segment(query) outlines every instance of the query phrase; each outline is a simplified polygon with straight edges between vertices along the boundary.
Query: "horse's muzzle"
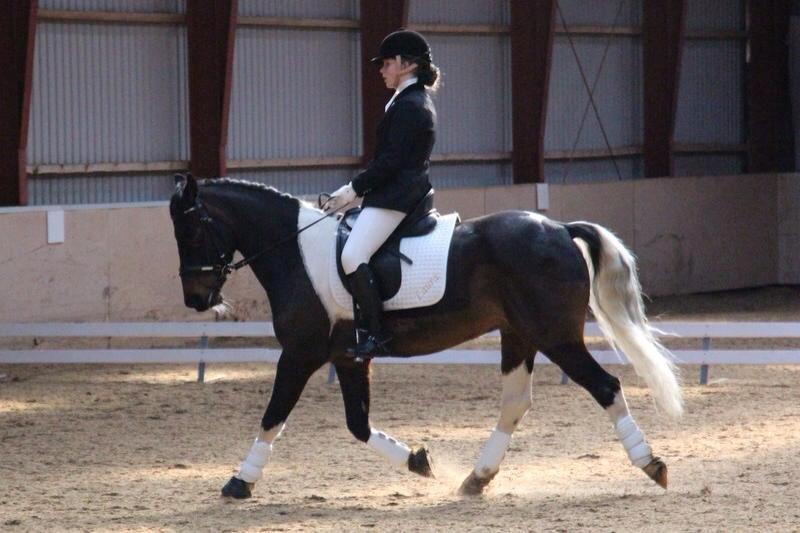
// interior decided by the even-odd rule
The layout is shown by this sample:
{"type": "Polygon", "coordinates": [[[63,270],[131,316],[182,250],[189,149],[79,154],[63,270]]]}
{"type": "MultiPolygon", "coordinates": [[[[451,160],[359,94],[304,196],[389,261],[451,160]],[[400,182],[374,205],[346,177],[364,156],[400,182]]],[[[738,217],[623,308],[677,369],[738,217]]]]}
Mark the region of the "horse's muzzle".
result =
{"type": "Polygon", "coordinates": [[[222,298],[219,291],[213,291],[207,295],[209,296],[205,296],[198,294],[185,295],[184,302],[187,307],[194,309],[199,312],[205,311],[222,302],[222,298]]]}

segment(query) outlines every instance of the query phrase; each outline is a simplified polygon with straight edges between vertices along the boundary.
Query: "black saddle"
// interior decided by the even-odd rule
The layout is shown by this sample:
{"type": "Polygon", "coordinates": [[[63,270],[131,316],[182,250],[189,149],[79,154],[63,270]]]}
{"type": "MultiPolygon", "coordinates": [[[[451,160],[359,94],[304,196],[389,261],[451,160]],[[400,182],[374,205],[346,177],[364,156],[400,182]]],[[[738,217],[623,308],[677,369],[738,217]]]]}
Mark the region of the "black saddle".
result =
{"type": "MultiPolygon", "coordinates": [[[[405,261],[408,265],[414,263],[400,252],[400,242],[402,238],[422,236],[431,233],[435,228],[440,214],[433,206],[434,191],[432,188],[415,208],[401,223],[377,252],[373,256],[369,263],[379,281],[379,289],[382,299],[385,301],[393,297],[399,290],[401,283],[401,261],[405,261]]],[[[347,210],[340,220],[337,231],[336,252],[337,270],[344,286],[351,295],[352,293],[341,263],[341,254],[353,226],[361,211],[360,207],[347,210]]]]}

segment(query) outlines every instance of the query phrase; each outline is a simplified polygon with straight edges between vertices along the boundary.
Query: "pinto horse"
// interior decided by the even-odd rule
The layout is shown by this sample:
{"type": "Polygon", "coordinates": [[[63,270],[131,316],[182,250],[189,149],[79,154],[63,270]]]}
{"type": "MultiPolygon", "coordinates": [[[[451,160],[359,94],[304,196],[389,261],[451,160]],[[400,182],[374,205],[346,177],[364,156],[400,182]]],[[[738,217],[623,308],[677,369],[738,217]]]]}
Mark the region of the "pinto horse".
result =
{"type": "MultiPolygon", "coordinates": [[[[667,485],[667,466],[651,449],[629,411],[619,380],[605,371],[586,350],[583,335],[586,312],[590,308],[611,345],[623,351],[652,390],[657,408],[672,418],[682,413],[682,398],[677,372],[668,351],[658,343],[645,315],[634,257],[608,229],[587,222],[559,223],[532,212],[507,211],[464,221],[454,229],[447,260],[445,293],[439,302],[427,307],[385,312],[385,330],[392,336],[391,353],[406,358],[440,351],[497,329],[501,332],[502,393],[500,417],[473,469],[459,489],[464,494],[480,494],[498,472],[514,430],[531,406],[531,379],[535,354],[540,351],[594,398],[606,412],[632,463],[663,488],[667,485]]],[[[180,272],[186,305],[201,312],[225,302],[220,292],[229,272],[247,262],[264,288],[272,308],[275,334],[282,348],[269,404],[261,422],[261,430],[238,471],[221,490],[224,497],[249,498],[289,415],[311,375],[328,361],[335,365],[345,405],[347,426],[353,435],[396,466],[424,476],[433,476],[428,450],[412,448],[369,425],[370,361],[354,361],[344,354],[354,343],[353,311],[337,306],[331,297],[329,264],[337,221],[310,204],[261,184],[227,179],[199,180],[186,174],[177,185],[169,206],[180,258],[180,272]],[[235,250],[248,259],[233,264],[235,250]]]]}

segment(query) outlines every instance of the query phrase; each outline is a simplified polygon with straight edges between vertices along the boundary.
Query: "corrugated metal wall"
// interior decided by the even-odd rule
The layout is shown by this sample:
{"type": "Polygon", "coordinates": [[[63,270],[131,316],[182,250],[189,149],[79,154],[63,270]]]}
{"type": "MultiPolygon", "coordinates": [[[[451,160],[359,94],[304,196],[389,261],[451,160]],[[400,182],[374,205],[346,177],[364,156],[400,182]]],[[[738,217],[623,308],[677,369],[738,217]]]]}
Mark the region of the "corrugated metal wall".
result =
{"type": "Polygon", "coordinates": [[[237,30],[229,132],[228,157],[232,159],[265,159],[270,158],[359,155],[360,151],[360,110],[359,99],[360,81],[358,57],[359,42],[356,32],[242,27],[237,30]]]}
{"type": "Polygon", "coordinates": [[[163,201],[169,199],[174,189],[174,179],[169,175],[146,175],[127,174],[121,175],[86,176],[65,176],[28,179],[28,194],[31,205],[82,204],[151,201],[163,201]]]}
{"type": "MultiPolygon", "coordinates": [[[[510,39],[507,34],[484,35],[431,34],[427,36],[432,48],[434,62],[442,71],[442,84],[434,99],[438,114],[437,137],[434,154],[494,154],[511,151],[510,39]]],[[[475,24],[508,25],[509,5],[507,1],[465,0],[411,0],[409,8],[409,24],[475,24]]],[[[489,162],[464,164],[432,163],[431,177],[435,187],[508,184],[512,182],[509,164],[489,162]]]]}
{"type": "Polygon", "coordinates": [[[315,196],[321,192],[331,192],[348,182],[354,175],[356,170],[348,168],[295,168],[297,169],[255,170],[233,170],[229,172],[231,178],[248,180],[267,184],[281,191],[297,195],[311,195],[315,196]]]}
{"type": "MultiPolygon", "coordinates": [[[[185,28],[172,25],[114,25],[40,22],[37,29],[28,148],[28,165],[47,165],[171,161],[188,159],[186,60],[185,28]]],[[[129,186],[127,178],[113,179],[93,177],[80,182],[71,177],[54,179],[32,176],[30,203],[92,203],[94,198],[106,198],[109,194],[117,201],[135,201],[158,197],[165,176],[142,179],[129,186]],[[106,191],[114,183],[119,190],[110,194],[106,191]],[[90,192],[89,183],[97,183],[98,191],[90,192]],[[148,192],[146,184],[152,184],[153,190],[148,192]]]]}
{"type": "Polygon", "coordinates": [[[409,23],[428,24],[481,24],[508,25],[510,9],[508,0],[409,0],[409,23]]]}
{"type": "MultiPolygon", "coordinates": [[[[72,22],[40,22],[37,35],[28,160],[30,165],[171,161],[188,159],[188,137],[185,28],[181,25],[87,24],[72,22]]],[[[237,30],[228,150],[230,161],[361,155],[359,31],[352,29],[284,29],[244,26],[237,30]]],[[[430,32],[435,62],[443,71],[443,86],[435,97],[439,120],[436,154],[502,154],[511,151],[510,39],[507,34],[457,34],[430,32]]],[[[681,76],[676,133],[677,143],[744,143],[743,39],[688,39],[681,76]]],[[[641,145],[643,136],[642,36],[614,36],[594,95],[613,148],[641,145]]],[[[172,191],[171,178],[163,175],[32,178],[29,186],[32,203],[75,203],[164,199],[172,191]]],[[[566,36],[555,38],[545,143],[546,150],[570,151],[588,99],[566,36]]],[[[409,0],[409,24],[471,24],[508,26],[509,0],[409,0]]],[[[357,20],[359,0],[239,0],[239,16],[357,20]]],[[[291,193],[309,194],[332,189],[350,178],[357,168],[233,169],[231,176],[264,182],[291,193]]],[[[624,0],[617,20],[618,1],[560,0],[560,7],[569,26],[641,26],[643,0],[624,0]]],[[[463,163],[433,163],[431,174],[435,187],[476,186],[512,183],[511,166],[507,160],[463,163]]],[[[687,3],[688,30],[742,30],[743,0],[700,0],[687,3]]],[[[184,12],[185,0],[40,0],[40,9],[133,12],[184,12]]],[[[545,173],[549,181],[584,181],[618,179],[610,158],[546,162],[545,173]]],[[[743,154],[681,154],[675,162],[678,174],[731,173],[743,170],[743,154]]],[[[608,36],[575,36],[577,52],[590,82],[594,82],[608,36]]],[[[596,118],[590,108],[577,148],[581,150],[606,148],[596,118]]],[[[641,156],[626,156],[616,160],[624,180],[642,176],[641,156]]]]}
{"type": "MultiPolygon", "coordinates": [[[[360,93],[360,39],[357,30],[279,29],[260,27],[242,27],[237,30],[229,128],[228,156],[230,160],[260,160],[278,158],[308,158],[332,156],[358,156],[362,149],[360,93]]],[[[309,194],[333,190],[348,180],[356,169],[245,170],[232,172],[233,176],[270,184],[283,191],[298,194],[309,194]]],[[[276,2],[239,1],[239,16],[261,16],[357,19],[359,2],[352,0],[299,2],[287,0],[276,2]]]]}
{"type": "Polygon", "coordinates": [[[154,25],[119,25],[40,23],[36,38],[28,158],[31,165],[115,162],[143,162],[187,159],[186,114],[186,63],[185,30],[176,26],[154,25]]]}
{"type": "MultiPolygon", "coordinates": [[[[640,35],[572,35],[575,53],[566,35],[560,34],[555,37],[554,45],[545,136],[545,149],[563,151],[593,149],[607,149],[601,127],[594,110],[589,105],[589,97],[575,58],[576,53],[590,86],[594,88],[593,97],[612,148],[641,145],[643,135],[643,77],[642,40],[640,35]]],[[[559,4],[566,24],[571,30],[578,26],[620,27],[641,26],[641,0],[635,1],[594,2],[587,0],[561,0],[559,4]]],[[[554,182],[599,181],[619,179],[613,163],[608,157],[593,160],[551,161],[545,163],[546,180],[554,182]]],[[[623,180],[642,177],[641,156],[616,159],[623,180]]],[[[556,22],[561,26],[561,18],[557,13],[556,22]]]]}
{"type": "Polygon", "coordinates": [[[142,13],[161,12],[183,12],[185,7],[184,0],[39,0],[38,5],[41,10],[97,11],[122,12],[138,12],[142,13]]]}
{"type": "Polygon", "coordinates": [[[268,0],[238,0],[238,16],[245,16],[281,17],[292,18],[314,18],[318,19],[333,18],[354,19],[358,17],[359,7],[359,0],[268,0]]]}
{"type": "MultiPolygon", "coordinates": [[[[745,40],[736,38],[720,39],[694,37],[687,39],[683,53],[675,131],[675,143],[710,144],[733,144],[742,143],[746,141],[744,87],[745,81],[744,68],[745,40]]],[[[687,3],[687,30],[744,30],[744,5],[742,0],[697,0],[687,3]]],[[[742,153],[713,154],[682,154],[675,159],[675,175],[687,176],[741,173],[745,167],[745,157],[742,153]]]]}

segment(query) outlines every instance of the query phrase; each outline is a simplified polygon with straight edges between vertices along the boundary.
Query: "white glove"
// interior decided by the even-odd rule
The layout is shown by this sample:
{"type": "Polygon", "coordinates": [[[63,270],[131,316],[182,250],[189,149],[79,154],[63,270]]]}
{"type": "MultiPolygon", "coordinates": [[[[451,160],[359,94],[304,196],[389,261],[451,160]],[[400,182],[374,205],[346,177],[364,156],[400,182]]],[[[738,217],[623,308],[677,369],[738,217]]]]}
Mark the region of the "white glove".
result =
{"type": "Polygon", "coordinates": [[[324,212],[328,213],[339,209],[353,202],[357,197],[357,195],[349,182],[348,184],[341,187],[333,193],[330,198],[323,207],[324,212]]]}

